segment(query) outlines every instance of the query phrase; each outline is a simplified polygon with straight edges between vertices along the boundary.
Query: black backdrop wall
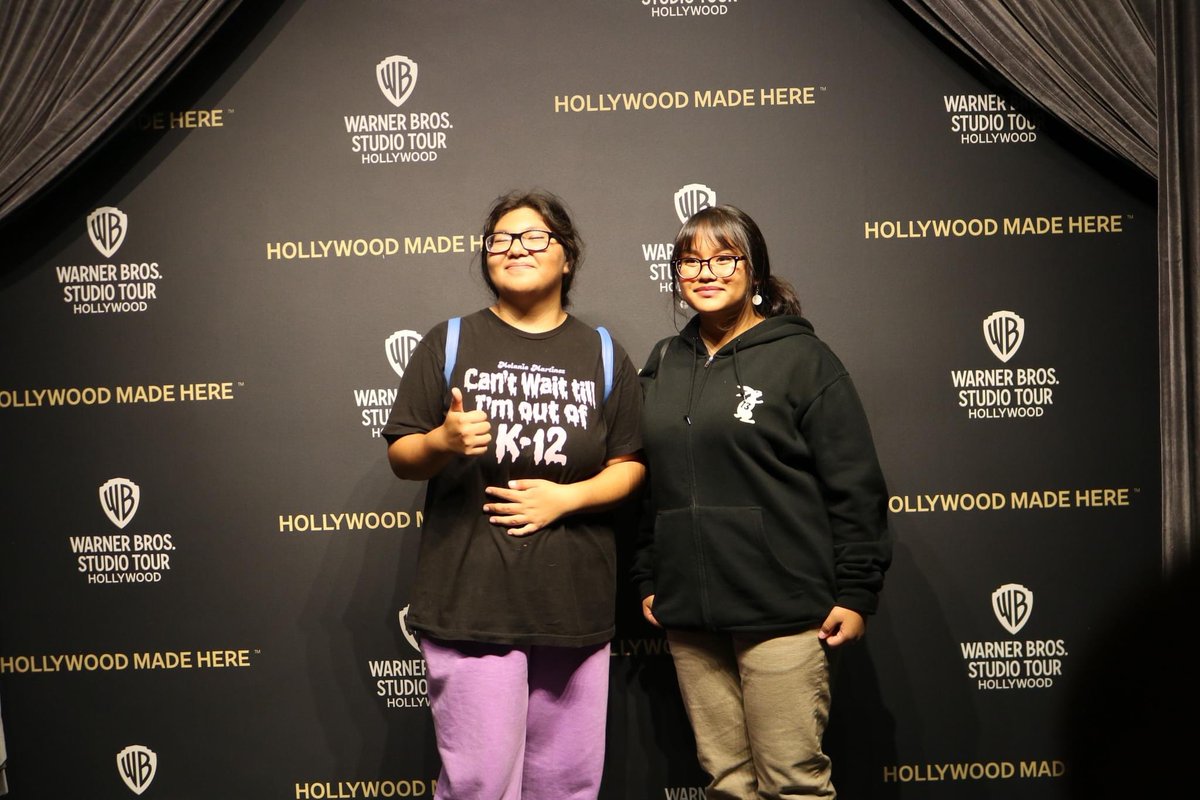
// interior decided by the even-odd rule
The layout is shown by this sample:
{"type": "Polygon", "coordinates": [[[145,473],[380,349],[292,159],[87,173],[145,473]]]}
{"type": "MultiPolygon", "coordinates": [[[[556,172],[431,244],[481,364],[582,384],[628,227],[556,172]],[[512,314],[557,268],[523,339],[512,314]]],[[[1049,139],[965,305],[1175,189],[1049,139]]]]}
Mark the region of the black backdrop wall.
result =
{"type": "MultiPolygon", "coordinates": [[[[0,681],[12,797],[430,797],[438,769],[419,656],[403,624],[421,519],[421,487],[392,478],[378,434],[412,345],[436,322],[489,302],[474,265],[483,215],[492,198],[511,188],[547,187],[568,201],[588,245],[573,297],[577,316],[609,327],[637,361],[685,318],[670,298],[669,246],[688,202],[733,202],[753,215],[766,233],[777,272],[797,285],[808,316],[849,367],[869,412],[890,489],[898,553],[867,642],[844,655],[829,740],[840,791],[848,798],[1059,798],[1069,794],[1071,728],[1064,723],[1075,683],[1110,657],[1102,648],[1107,619],[1155,583],[1160,569],[1154,207],[1079,158],[1014,98],[995,94],[938,50],[888,3],[763,0],[537,0],[514,5],[480,0],[286,1],[235,50],[207,53],[39,213],[40,233],[0,277],[0,452],[6,477],[0,484],[0,681]]],[[[666,649],[626,595],[614,654],[605,798],[698,798],[702,783],[666,649]]]]}

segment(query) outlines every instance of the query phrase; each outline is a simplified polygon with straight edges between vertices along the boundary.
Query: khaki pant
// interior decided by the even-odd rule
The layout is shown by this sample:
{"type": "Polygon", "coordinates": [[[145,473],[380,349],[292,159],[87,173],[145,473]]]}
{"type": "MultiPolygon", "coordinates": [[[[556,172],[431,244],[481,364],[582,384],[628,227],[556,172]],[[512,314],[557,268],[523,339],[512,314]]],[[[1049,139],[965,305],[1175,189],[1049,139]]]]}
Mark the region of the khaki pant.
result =
{"type": "Polygon", "coordinates": [[[691,631],[668,631],[668,638],[686,711],[695,734],[699,763],[712,779],[705,792],[708,800],[756,800],[762,798],[835,797],[829,758],[823,752],[822,743],[830,708],[830,666],[828,654],[814,630],[771,638],[691,631]]]}

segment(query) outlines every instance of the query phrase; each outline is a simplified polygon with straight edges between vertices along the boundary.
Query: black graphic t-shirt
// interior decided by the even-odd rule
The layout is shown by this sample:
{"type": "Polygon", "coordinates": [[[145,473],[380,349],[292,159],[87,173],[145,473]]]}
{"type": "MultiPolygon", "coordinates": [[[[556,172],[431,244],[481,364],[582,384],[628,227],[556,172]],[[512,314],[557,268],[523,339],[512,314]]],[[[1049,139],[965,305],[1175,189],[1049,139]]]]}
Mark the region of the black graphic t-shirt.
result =
{"type": "Polygon", "coordinates": [[[428,432],[442,424],[451,399],[450,386],[461,388],[465,410],[481,409],[488,413],[493,438],[487,454],[455,458],[427,484],[423,529],[408,619],[409,626],[440,639],[583,647],[608,641],[613,636],[616,556],[612,514],[601,512],[570,515],[528,536],[512,537],[503,526],[492,525],[481,508],[492,498],[484,493],[485,486],[504,486],[509,480],[535,478],[570,484],[596,475],[608,459],[640,451],[641,394],[635,370],[623,349],[614,342],[613,390],[605,402],[601,341],[596,330],[572,317],[551,332],[529,333],[513,328],[486,309],[462,318],[457,357],[449,386],[443,377],[447,324],[441,322],[427,334],[412,355],[383,435],[389,443],[407,434],[428,432]]]}

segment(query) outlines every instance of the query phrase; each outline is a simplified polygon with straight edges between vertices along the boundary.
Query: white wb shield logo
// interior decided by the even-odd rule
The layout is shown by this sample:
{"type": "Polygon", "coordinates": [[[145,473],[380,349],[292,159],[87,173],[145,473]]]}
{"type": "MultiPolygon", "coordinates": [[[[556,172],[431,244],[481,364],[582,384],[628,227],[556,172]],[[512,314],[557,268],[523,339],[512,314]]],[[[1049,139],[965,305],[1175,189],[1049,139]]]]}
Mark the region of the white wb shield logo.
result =
{"type": "Polygon", "coordinates": [[[1007,362],[1018,350],[1023,340],[1025,325],[1023,318],[1010,311],[997,311],[985,319],[983,323],[983,329],[986,343],[994,355],[1003,362],[1007,362]]]}
{"type": "Polygon", "coordinates": [[[1033,593],[1027,588],[1019,584],[1011,583],[1002,586],[993,591],[991,598],[993,611],[998,621],[1009,633],[1014,635],[1022,629],[1031,616],[1033,603],[1033,593]]]}
{"type": "Polygon", "coordinates": [[[398,376],[403,377],[404,372],[408,365],[411,356],[417,345],[421,340],[421,336],[413,330],[401,330],[394,333],[386,340],[385,345],[388,361],[398,376]]]}
{"type": "Polygon", "coordinates": [[[411,647],[420,653],[420,647],[415,637],[408,627],[407,620],[410,606],[407,605],[399,611],[398,616],[402,634],[411,647]]]}
{"type": "Polygon", "coordinates": [[[418,64],[405,56],[393,55],[376,64],[376,71],[377,81],[380,89],[384,95],[394,106],[399,107],[409,98],[417,82],[418,64]]]}
{"type": "Polygon", "coordinates": [[[122,529],[130,522],[137,511],[140,499],[140,488],[128,478],[112,478],[99,487],[99,496],[101,505],[106,515],[113,524],[122,529]]]}
{"type": "Polygon", "coordinates": [[[154,779],[157,766],[157,755],[147,747],[140,745],[132,745],[125,748],[117,754],[116,759],[119,773],[126,786],[137,795],[141,795],[154,779]]]}
{"type": "Polygon", "coordinates": [[[102,207],[96,209],[89,214],[86,221],[89,238],[98,251],[106,257],[111,257],[119,248],[123,242],[127,231],[127,217],[123,212],[114,207],[102,207]]]}
{"type": "Polygon", "coordinates": [[[674,198],[675,209],[681,223],[686,222],[688,218],[700,210],[714,206],[716,202],[716,194],[711,188],[699,183],[684,186],[675,193],[674,198]]]}

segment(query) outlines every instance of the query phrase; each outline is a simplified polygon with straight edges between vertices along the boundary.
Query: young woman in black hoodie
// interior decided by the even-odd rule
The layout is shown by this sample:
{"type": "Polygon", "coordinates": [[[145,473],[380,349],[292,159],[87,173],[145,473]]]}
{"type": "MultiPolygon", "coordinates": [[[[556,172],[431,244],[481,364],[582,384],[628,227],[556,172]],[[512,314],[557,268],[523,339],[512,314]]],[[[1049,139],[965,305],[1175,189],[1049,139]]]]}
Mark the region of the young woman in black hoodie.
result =
{"type": "Polygon", "coordinates": [[[697,212],[680,229],[673,251],[678,296],[696,312],[680,334],[657,343],[641,373],[644,396],[643,429],[651,513],[646,517],[633,569],[647,621],[666,630],[684,702],[696,738],[700,766],[711,775],[708,798],[834,797],[829,759],[821,747],[830,707],[830,652],[863,636],[866,617],[875,611],[892,550],[886,522],[886,489],[864,410],[845,368],[803,317],[793,288],[771,274],[765,239],[752,219],[734,206],[717,206],[697,212]]]}

